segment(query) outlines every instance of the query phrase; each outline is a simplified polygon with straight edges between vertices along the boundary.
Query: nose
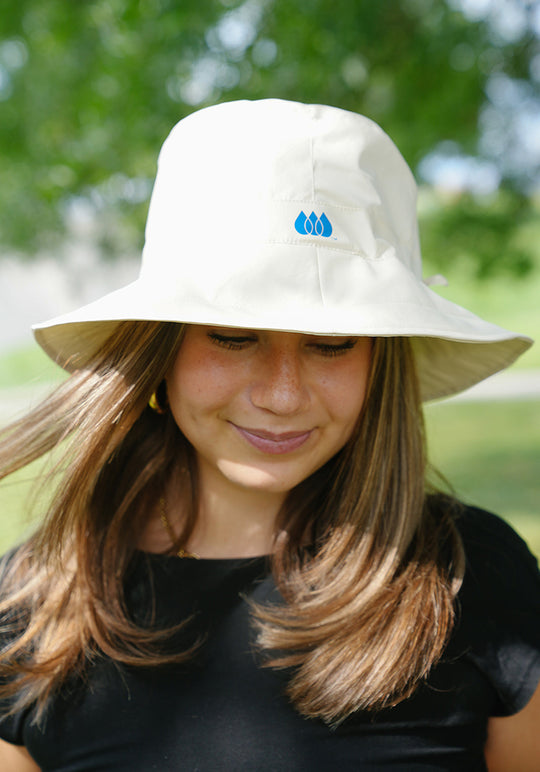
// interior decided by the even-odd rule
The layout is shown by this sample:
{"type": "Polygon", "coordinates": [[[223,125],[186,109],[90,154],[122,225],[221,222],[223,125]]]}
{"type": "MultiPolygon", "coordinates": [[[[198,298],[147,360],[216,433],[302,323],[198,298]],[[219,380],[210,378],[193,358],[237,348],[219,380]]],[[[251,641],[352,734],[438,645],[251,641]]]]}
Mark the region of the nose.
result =
{"type": "Polygon", "coordinates": [[[309,402],[309,391],[303,370],[301,353],[295,345],[277,344],[268,347],[261,351],[255,375],[251,387],[250,397],[253,405],[278,415],[293,415],[302,411],[309,402]]]}

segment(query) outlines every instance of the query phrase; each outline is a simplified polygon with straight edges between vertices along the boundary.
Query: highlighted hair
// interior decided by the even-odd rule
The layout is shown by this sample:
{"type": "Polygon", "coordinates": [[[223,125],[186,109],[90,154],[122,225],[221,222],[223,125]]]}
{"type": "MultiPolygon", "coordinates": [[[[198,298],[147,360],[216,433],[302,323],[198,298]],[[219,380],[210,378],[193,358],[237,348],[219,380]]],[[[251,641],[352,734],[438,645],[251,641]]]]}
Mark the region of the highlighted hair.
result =
{"type": "MultiPolygon", "coordinates": [[[[407,338],[375,339],[373,361],[364,408],[352,438],[334,458],[290,493],[279,515],[277,531],[287,535],[277,541],[272,567],[284,604],[252,608],[265,665],[292,668],[288,694],[300,712],[334,725],[358,708],[375,709],[397,703],[411,693],[441,655],[453,624],[454,597],[464,568],[461,542],[453,524],[451,501],[437,495],[426,495],[423,424],[413,357],[407,338]]],[[[166,483],[181,466],[186,472],[186,519],[177,544],[185,543],[194,526],[198,507],[196,468],[190,447],[170,415],[158,416],[146,404],[174,362],[184,332],[182,324],[132,321],[120,323],[85,371],[77,371],[40,406],[0,433],[0,479],[56,448],[63,476],[38,531],[3,562],[1,611],[3,648],[0,654],[0,695],[13,696],[13,711],[35,704],[35,720],[41,720],[48,700],[71,675],[83,674],[94,656],[102,653],[123,664],[148,666],[189,660],[195,650],[164,654],[162,645],[170,633],[139,627],[128,616],[124,596],[125,579],[144,525],[166,483]]]]}

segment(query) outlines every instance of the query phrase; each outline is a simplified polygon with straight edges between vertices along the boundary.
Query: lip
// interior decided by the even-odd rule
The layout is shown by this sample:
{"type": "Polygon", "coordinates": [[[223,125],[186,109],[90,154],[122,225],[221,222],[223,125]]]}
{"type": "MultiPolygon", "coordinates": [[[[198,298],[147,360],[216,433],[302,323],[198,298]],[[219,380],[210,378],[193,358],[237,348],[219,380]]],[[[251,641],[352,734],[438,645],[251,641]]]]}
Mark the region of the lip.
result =
{"type": "Polygon", "coordinates": [[[247,428],[231,423],[234,428],[250,445],[263,452],[276,455],[288,453],[300,448],[311,436],[313,430],[276,433],[260,429],[247,428]]]}

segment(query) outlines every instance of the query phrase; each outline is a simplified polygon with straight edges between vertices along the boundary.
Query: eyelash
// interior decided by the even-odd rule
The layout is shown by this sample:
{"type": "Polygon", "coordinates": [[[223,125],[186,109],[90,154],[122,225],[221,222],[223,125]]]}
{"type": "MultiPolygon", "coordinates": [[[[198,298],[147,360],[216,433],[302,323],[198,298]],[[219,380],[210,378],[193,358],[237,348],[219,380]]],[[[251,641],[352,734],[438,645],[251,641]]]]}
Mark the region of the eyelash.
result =
{"type": "MultiPolygon", "coordinates": [[[[220,346],[228,350],[238,351],[243,349],[247,344],[256,342],[257,338],[238,336],[239,337],[225,336],[215,333],[209,333],[208,336],[211,341],[220,346]]],[[[351,339],[339,344],[314,343],[308,345],[324,357],[335,357],[345,353],[355,347],[356,339],[351,339]]]]}
{"type": "Polygon", "coordinates": [[[240,337],[233,337],[225,336],[215,333],[209,333],[208,336],[211,341],[224,348],[231,350],[240,350],[248,343],[257,341],[255,338],[238,336],[240,337]]]}
{"type": "Polygon", "coordinates": [[[345,353],[350,350],[353,349],[356,344],[356,340],[351,339],[339,344],[311,344],[313,348],[317,349],[323,356],[331,357],[335,357],[345,353]]]}

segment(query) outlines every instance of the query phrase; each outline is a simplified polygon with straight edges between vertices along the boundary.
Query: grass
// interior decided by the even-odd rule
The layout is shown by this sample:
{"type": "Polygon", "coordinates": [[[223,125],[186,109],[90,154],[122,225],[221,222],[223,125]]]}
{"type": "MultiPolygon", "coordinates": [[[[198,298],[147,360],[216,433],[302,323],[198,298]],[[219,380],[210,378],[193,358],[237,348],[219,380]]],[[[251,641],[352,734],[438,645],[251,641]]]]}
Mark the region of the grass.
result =
{"type": "Polygon", "coordinates": [[[20,470],[8,478],[0,482],[0,555],[21,540],[34,529],[39,519],[39,512],[44,510],[45,495],[38,493],[39,474],[43,466],[43,462],[38,461],[28,467],[20,470]]]}
{"type": "Polygon", "coordinates": [[[501,514],[523,536],[535,554],[540,557],[540,513],[538,505],[540,497],[540,399],[522,402],[494,401],[480,403],[444,402],[428,406],[426,410],[426,427],[431,462],[450,481],[460,499],[501,514]]]}
{"type": "Polygon", "coordinates": [[[28,386],[37,382],[41,383],[58,382],[65,376],[64,371],[57,365],[36,345],[31,345],[15,348],[0,355],[0,388],[13,388],[21,386],[28,386]]]}

